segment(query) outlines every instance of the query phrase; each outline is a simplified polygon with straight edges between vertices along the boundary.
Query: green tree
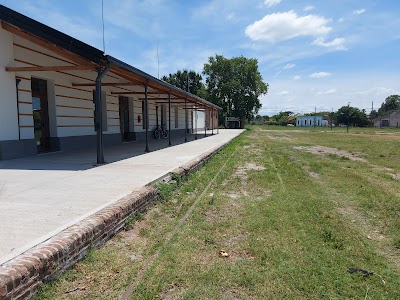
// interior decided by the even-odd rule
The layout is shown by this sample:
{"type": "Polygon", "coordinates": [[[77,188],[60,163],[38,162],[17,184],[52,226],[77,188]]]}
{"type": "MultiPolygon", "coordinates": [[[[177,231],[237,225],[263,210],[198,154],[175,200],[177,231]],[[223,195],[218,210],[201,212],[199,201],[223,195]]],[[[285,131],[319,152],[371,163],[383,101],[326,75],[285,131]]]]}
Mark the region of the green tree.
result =
{"type": "Polygon", "coordinates": [[[251,121],[262,106],[259,97],[266,94],[268,90],[268,84],[264,83],[260,72],[259,72],[257,59],[249,59],[242,56],[228,59],[219,54],[214,57],[210,57],[208,63],[205,64],[203,74],[207,76],[206,81],[208,100],[223,108],[220,120],[223,120],[225,116],[239,117],[242,121],[241,123],[244,124],[244,120],[251,121]]]}
{"type": "Polygon", "coordinates": [[[276,121],[279,125],[285,126],[288,124],[295,124],[295,121],[296,117],[294,113],[290,111],[286,111],[282,112],[281,110],[281,112],[277,114],[272,116],[271,119],[272,120],[276,121]]]}
{"type": "Polygon", "coordinates": [[[382,104],[378,111],[378,114],[381,115],[381,116],[396,110],[400,109],[400,96],[398,95],[391,95],[385,99],[385,102],[383,103],[382,104]]]}
{"type": "Polygon", "coordinates": [[[176,73],[170,74],[167,76],[162,76],[162,80],[171,84],[183,90],[187,91],[188,85],[189,83],[189,92],[200,97],[205,98],[206,96],[206,89],[202,80],[202,76],[198,73],[192,70],[191,71],[185,70],[178,70],[176,73]]]}
{"type": "Polygon", "coordinates": [[[372,120],[378,117],[378,112],[376,110],[372,110],[369,115],[369,119],[372,120]]]}
{"type": "Polygon", "coordinates": [[[335,114],[335,118],[339,124],[345,124],[351,126],[364,127],[368,125],[368,118],[365,109],[361,110],[358,108],[350,106],[341,106],[335,114]]]}

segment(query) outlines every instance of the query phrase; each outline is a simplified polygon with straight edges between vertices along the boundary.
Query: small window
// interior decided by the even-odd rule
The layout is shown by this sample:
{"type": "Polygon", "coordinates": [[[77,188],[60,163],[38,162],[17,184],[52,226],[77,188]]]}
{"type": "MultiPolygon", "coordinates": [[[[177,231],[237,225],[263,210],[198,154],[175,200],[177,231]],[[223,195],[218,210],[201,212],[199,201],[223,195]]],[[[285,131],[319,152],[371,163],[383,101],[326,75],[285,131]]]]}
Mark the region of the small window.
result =
{"type": "Polygon", "coordinates": [[[175,110],[175,128],[179,128],[179,117],[178,112],[178,108],[176,105],[175,110]]]}

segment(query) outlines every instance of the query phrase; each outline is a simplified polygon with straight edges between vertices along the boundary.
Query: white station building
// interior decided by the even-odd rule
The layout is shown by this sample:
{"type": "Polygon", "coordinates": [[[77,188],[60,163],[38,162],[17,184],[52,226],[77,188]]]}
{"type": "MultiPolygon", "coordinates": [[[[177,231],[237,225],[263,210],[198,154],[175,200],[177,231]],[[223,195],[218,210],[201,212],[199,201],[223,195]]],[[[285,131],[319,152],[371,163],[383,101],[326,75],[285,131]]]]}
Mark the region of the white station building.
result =
{"type": "Polygon", "coordinates": [[[153,133],[157,126],[169,131],[169,145],[174,137],[206,129],[216,129],[218,125],[218,112],[221,108],[205,100],[158,79],[113,57],[106,55],[100,50],[93,47],[10,9],[0,4],[0,160],[29,156],[45,152],[74,150],[86,147],[97,147],[97,163],[104,163],[103,146],[114,145],[128,141],[146,141],[146,150],[148,150],[148,140],[155,138],[153,133]]]}

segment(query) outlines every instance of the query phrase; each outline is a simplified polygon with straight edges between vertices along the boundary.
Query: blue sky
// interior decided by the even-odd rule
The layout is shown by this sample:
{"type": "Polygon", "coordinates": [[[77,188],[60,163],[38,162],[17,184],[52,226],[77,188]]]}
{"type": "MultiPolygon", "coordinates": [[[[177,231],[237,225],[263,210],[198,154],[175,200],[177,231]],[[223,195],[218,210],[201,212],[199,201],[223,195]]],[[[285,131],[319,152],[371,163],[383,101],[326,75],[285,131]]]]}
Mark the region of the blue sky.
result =
{"type": "MultiPolygon", "coordinates": [[[[158,77],[157,44],[159,51],[159,70],[160,76],[186,68],[201,72],[210,55],[221,54],[228,58],[241,55],[251,58],[257,58],[264,81],[270,84],[269,94],[261,98],[263,106],[259,114],[271,114],[287,110],[303,113],[319,110],[335,110],[349,102],[354,106],[370,111],[373,100],[376,108],[391,94],[400,94],[400,0],[338,0],[334,1],[272,0],[253,1],[249,0],[180,1],[166,0],[104,0],[105,36],[106,53],[114,56],[154,76],[158,77]]],[[[102,50],[101,0],[70,1],[52,0],[19,1],[0,0],[0,3],[96,47],[102,50]]]]}

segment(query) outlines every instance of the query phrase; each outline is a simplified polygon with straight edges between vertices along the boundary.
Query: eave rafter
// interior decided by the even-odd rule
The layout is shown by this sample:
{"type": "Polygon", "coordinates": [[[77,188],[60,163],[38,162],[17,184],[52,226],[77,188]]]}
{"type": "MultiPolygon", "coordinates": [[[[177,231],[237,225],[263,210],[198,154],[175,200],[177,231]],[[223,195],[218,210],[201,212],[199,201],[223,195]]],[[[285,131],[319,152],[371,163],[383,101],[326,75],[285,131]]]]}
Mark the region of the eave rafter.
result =
{"type": "Polygon", "coordinates": [[[46,71],[61,71],[82,70],[95,70],[95,66],[93,65],[78,65],[76,66],[44,66],[24,67],[6,67],[6,71],[9,72],[27,72],[46,71]]]}
{"type": "MultiPolygon", "coordinates": [[[[137,95],[144,95],[145,93],[146,92],[138,91],[123,91],[121,92],[111,92],[111,94],[116,95],[126,95],[124,94],[130,95],[128,94],[137,95]]],[[[156,91],[154,92],[147,92],[148,95],[158,95],[165,94],[165,92],[160,92],[156,91]]]]}
{"type": "MultiPolygon", "coordinates": [[[[124,86],[138,86],[138,84],[137,83],[127,82],[118,83],[106,82],[107,83],[102,83],[102,86],[109,86],[113,87],[124,86]]],[[[95,83],[72,83],[72,86],[75,87],[90,87],[95,86],[95,83]]]]}
{"type": "Polygon", "coordinates": [[[91,65],[96,66],[92,69],[96,69],[97,65],[96,63],[92,62],[81,57],[73,53],[46,40],[41,38],[21,29],[11,25],[1,20],[1,27],[5,30],[13,34],[29,41],[44,48],[65,58],[69,60],[73,63],[80,65],[91,65]]]}

